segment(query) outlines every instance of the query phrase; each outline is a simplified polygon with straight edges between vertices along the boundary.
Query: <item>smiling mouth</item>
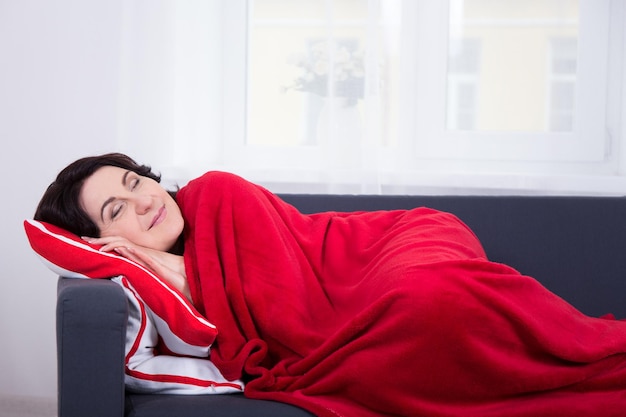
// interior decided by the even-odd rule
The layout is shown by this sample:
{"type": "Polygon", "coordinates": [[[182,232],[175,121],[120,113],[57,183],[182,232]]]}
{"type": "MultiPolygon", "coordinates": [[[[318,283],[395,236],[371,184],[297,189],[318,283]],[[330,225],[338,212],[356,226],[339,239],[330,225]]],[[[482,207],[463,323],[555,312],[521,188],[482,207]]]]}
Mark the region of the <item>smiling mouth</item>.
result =
{"type": "Polygon", "coordinates": [[[165,218],[167,213],[165,206],[162,206],[158,211],[154,218],[153,219],[149,227],[149,230],[161,223],[165,218]]]}

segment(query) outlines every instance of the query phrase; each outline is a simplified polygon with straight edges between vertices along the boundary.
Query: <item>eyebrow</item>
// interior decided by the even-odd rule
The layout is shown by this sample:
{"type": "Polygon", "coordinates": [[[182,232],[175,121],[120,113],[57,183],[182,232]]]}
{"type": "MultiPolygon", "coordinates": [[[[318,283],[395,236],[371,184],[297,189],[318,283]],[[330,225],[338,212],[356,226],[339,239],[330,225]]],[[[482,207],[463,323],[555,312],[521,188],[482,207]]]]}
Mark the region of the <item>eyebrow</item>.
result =
{"type": "MultiPolygon", "coordinates": [[[[109,197],[103,204],[101,208],[101,219],[104,224],[104,213],[106,206],[112,202],[117,198],[114,197],[109,197]]],[[[125,188],[126,187],[128,174],[129,175],[132,171],[131,170],[127,170],[122,177],[122,184],[125,188]]]]}

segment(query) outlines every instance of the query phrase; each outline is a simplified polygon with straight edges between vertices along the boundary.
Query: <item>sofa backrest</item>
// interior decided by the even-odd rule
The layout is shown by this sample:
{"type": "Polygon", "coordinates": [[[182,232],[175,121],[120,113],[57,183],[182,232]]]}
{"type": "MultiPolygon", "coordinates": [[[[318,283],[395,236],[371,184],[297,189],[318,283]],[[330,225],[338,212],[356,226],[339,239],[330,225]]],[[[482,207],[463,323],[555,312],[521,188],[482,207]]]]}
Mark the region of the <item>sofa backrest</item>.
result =
{"type": "Polygon", "coordinates": [[[283,195],[283,198],[303,212],[406,209],[425,206],[453,213],[463,220],[478,236],[491,260],[512,266],[523,274],[531,276],[586,314],[596,316],[612,313],[619,318],[626,318],[626,197],[499,196],[395,196],[361,195],[283,195]]]}

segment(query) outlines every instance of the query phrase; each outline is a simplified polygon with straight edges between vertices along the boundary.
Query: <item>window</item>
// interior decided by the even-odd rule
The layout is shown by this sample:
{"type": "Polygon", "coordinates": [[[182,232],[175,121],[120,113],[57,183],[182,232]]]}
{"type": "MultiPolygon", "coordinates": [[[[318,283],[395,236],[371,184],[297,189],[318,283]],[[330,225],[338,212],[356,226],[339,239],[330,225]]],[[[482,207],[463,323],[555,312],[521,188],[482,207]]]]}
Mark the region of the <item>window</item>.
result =
{"type": "Polygon", "coordinates": [[[155,165],[172,167],[172,176],[184,180],[207,169],[228,169],[283,192],[436,192],[434,188],[472,192],[540,192],[575,193],[618,192],[626,183],[619,174],[626,166],[618,152],[624,139],[623,49],[626,8],[623,2],[605,0],[238,0],[161,3],[147,14],[137,5],[127,5],[122,83],[126,85],[122,115],[120,147],[135,154],[148,152],[155,165]],[[160,115],[147,124],[147,111],[160,115]]]}
{"type": "MultiPolygon", "coordinates": [[[[419,95],[418,110],[430,116],[419,119],[416,134],[419,143],[416,153],[426,158],[491,161],[559,163],[566,162],[599,162],[605,158],[606,106],[604,89],[607,67],[608,26],[598,24],[609,17],[609,2],[575,1],[521,1],[509,0],[495,3],[483,0],[450,1],[448,13],[448,45],[438,43],[430,47],[429,55],[440,65],[432,65],[430,71],[418,80],[418,90],[428,91],[419,95]],[[447,80],[441,75],[446,73],[441,50],[454,50],[454,46],[468,39],[480,39],[481,51],[478,78],[479,85],[476,124],[472,129],[456,130],[446,129],[444,112],[438,109],[452,106],[453,102],[445,103],[442,95],[436,93],[447,83],[455,82],[454,66],[448,67],[447,80]],[[587,40],[571,53],[571,42],[569,59],[581,59],[575,73],[569,72],[567,86],[553,78],[553,62],[548,62],[550,48],[555,46],[554,37],[577,39],[581,37],[587,40]],[[570,110],[571,128],[552,131],[551,127],[558,116],[563,124],[566,107],[570,110]]],[[[446,39],[445,33],[437,32],[434,22],[429,29],[425,21],[422,26],[437,39],[446,39]]],[[[445,12],[432,5],[429,16],[445,12]]],[[[567,53],[562,46],[559,53],[567,53]]]]}

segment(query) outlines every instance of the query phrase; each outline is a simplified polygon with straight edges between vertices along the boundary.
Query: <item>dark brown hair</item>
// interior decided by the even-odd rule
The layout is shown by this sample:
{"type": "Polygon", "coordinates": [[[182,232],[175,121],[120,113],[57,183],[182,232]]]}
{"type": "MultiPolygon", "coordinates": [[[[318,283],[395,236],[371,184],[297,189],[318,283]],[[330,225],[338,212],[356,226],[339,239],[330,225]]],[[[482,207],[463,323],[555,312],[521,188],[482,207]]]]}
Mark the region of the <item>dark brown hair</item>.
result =
{"type": "Polygon", "coordinates": [[[150,166],[139,164],[125,154],[117,153],[109,153],[104,155],[81,158],[70,164],[59,173],[55,181],[50,184],[39,203],[33,219],[53,224],[80,236],[100,237],[99,229],[82,208],[79,200],[82,187],[86,179],[101,167],[112,166],[125,169],[160,182],[161,176],[153,172],[150,166]]]}

